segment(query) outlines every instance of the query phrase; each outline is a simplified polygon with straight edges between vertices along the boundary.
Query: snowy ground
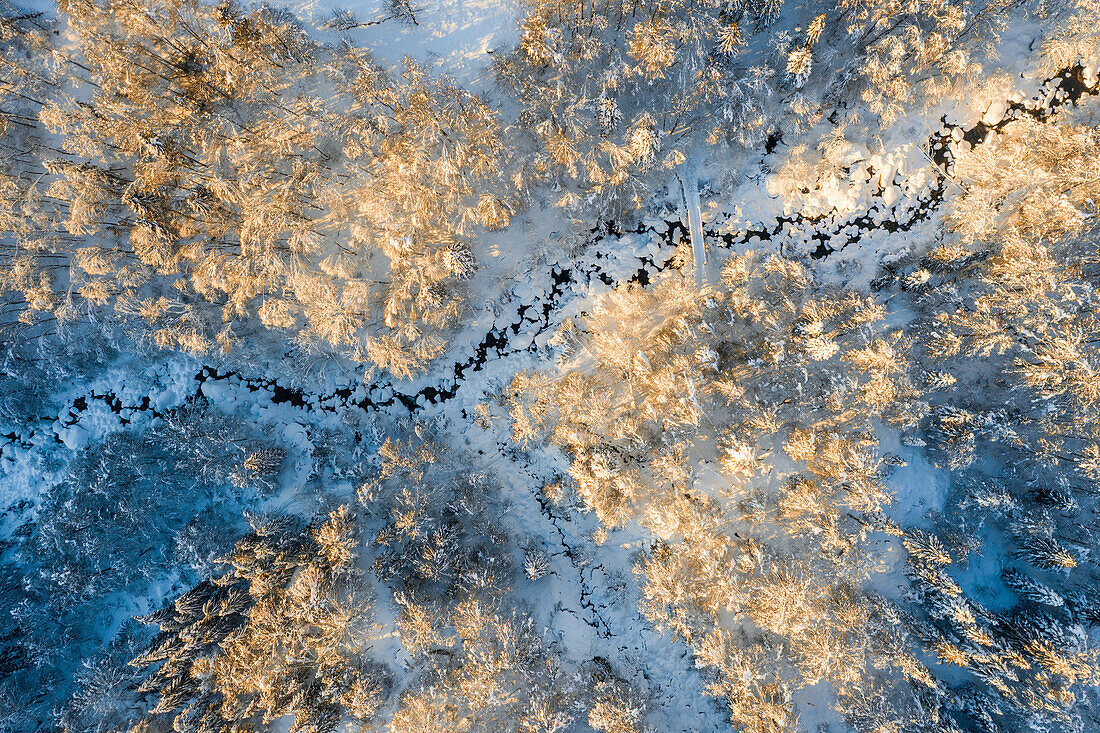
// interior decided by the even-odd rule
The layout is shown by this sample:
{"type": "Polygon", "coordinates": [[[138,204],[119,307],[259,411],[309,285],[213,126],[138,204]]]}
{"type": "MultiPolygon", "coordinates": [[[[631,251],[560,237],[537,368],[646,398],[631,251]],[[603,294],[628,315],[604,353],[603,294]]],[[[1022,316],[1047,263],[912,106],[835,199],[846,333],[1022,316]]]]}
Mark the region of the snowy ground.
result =
{"type": "Polygon", "coordinates": [[[429,0],[410,3],[415,21],[394,17],[390,0],[349,0],[345,3],[335,3],[325,0],[293,0],[282,4],[299,16],[320,24],[331,18],[333,11],[349,11],[361,26],[347,30],[346,34],[357,47],[368,48],[381,63],[397,66],[407,57],[417,60],[438,73],[445,73],[473,91],[482,93],[491,89],[493,82],[489,66],[493,52],[510,47],[518,37],[517,22],[522,12],[519,0],[429,0]]]}
{"type": "MultiPolygon", "coordinates": [[[[473,424],[474,407],[519,370],[533,365],[559,322],[587,307],[613,284],[636,278],[655,279],[686,231],[705,232],[709,263],[702,277],[714,281],[726,251],[761,248],[797,257],[816,257],[822,278],[867,286],[881,265],[904,256],[937,225],[937,204],[950,188],[929,157],[929,143],[900,133],[896,144],[877,156],[853,147],[848,175],[807,194],[776,196],[773,179],[762,174],[744,181],[732,195],[708,195],[707,168],[667,193],[679,220],[654,220],[644,233],[593,236],[577,258],[545,243],[557,234],[542,220],[519,221],[479,253],[488,265],[481,307],[440,363],[464,365],[398,385],[383,379],[364,386],[352,375],[306,385],[270,383],[263,372],[214,377],[200,360],[175,356],[151,365],[118,364],[91,383],[73,385],[57,398],[64,407],[28,434],[0,424],[0,434],[8,434],[0,453],[1,539],[34,515],[34,502],[61,470],[44,471],[45,455],[62,449],[71,453],[115,430],[137,430],[200,393],[220,408],[248,416],[290,449],[305,454],[319,429],[348,430],[348,424],[416,412],[419,419],[446,425],[457,445],[481,457],[482,465],[508,484],[510,519],[518,536],[550,554],[552,573],[519,591],[541,623],[575,658],[612,657],[633,668],[655,699],[650,722],[659,731],[706,731],[724,728],[725,714],[701,692],[703,682],[686,647],[654,633],[636,611],[630,560],[648,538],[629,531],[617,532],[602,546],[591,542],[595,519],[578,511],[560,513],[539,502],[540,487],[562,468],[550,457],[530,463],[517,461],[507,436],[473,424]],[[508,241],[518,232],[528,232],[522,247],[508,241]],[[501,298],[493,288],[505,280],[510,283],[501,298]]],[[[363,22],[383,21],[346,32],[389,64],[409,55],[481,91],[492,88],[488,67],[492,51],[514,42],[519,7],[511,0],[437,0],[416,6],[416,25],[388,18],[384,3],[354,0],[346,6],[363,22]]],[[[949,477],[922,458],[920,452],[885,438],[881,450],[898,453],[908,464],[891,474],[890,487],[899,496],[897,521],[917,525],[943,502],[949,477]]],[[[957,113],[964,127],[996,124],[1013,98],[975,103],[957,113]]],[[[803,723],[836,722],[823,689],[804,696],[803,723]]],[[[332,8],[311,1],[287,7],[321,23],[332,8]]],[[[881,576],[884,593],[900,580],[896,565],[881,576]]],[[[1031,91],[1039,104],[1055,99],[1045,90],[1031,91]]]]}

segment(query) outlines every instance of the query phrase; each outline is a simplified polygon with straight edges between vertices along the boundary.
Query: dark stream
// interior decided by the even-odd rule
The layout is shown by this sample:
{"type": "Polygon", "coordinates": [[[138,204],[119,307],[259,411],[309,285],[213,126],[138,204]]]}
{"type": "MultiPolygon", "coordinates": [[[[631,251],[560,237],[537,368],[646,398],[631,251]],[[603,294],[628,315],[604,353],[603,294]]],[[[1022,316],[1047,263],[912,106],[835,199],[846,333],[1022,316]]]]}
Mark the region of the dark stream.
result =
{"type": "MultiPolygon", "coordinates": [[[[577,284],[582,288],[597,280],[611,287],[618,283],[601,263],[600,242],[630,234],[649,234],[657,240],[664,255],[639,257],[638,268],[626,281],[646,286],[672,263],[674,245],[690,237],[685,221],[668,220],[656,225],[641,224],[627,231],[612,221],[593,228],[587,251],[596,253],[588,262],[578,261],[571,269],[555,265],[549,273],[549,290],[518,308],[515,321],[496,325],[485,334],[469,358],[446,369],[445,377],[416,391],[403,392],[392,379],[382,376],[365,387],[366,397],[356,397],[357,389],[347,387],[323,394],[281,384],[275,380],[204,366],[195,375],[194,397],[203,397],[203,385],[236,377],[249,391],[271,390],[273,403],[338,412],[354,406],[367,411],[392,409],[395,405],[412,414],[455,397],[468,374],[482,370],[488,362],[538,350],[535,338],[527,346],[513,347],[509,340],[525,330],[540,336],[555,325],[554,314],[577,284]]],[[[854,243],[872,230],[905,231],[930,218],[943,200],[951,181],[952,157],[948,147],[952,129],[932,136],[927,147],[938,172],[935,184],[918,196],[916,205],[901,222],[884,217],[877,222],[870,212],[838,219],[835,215],[780,217],[773,226],[731,234],[709,229],[703,233],[710,242],[728,249],[748,242],[754,237],[767,242],[781,235],[786,226],[815,227],[812,239],[819,243],[811,256],[819,260],[854,243]]],[[[974,146],[982,144],[990,132],[998,130],[1014,119],[1026,116],[1045,121],[1058,107],[1098,93],[1098,85],[1087,86],[1079,64],[1045,81],[1036,100],[1043,100],[1055,91],[1050,103],[1029,108],[1023,103],[1009,103],[1004,118],[993,126],[980,121],[962,133],[962,140],[974,146]]],[[[101,400],[127,423],[121,412],[156,412],[147,396],[138,404],[125,405],[115,393],[90,393],[74,400],[61,427],[73,426],[92,401],[101,400]]],[[[30,448],[33,431],[26,435],[6,434],[0,449],[14,444],[30,448]]],[[[781,142],[780,135],[769,138],[769,149],[781,142]]]]}

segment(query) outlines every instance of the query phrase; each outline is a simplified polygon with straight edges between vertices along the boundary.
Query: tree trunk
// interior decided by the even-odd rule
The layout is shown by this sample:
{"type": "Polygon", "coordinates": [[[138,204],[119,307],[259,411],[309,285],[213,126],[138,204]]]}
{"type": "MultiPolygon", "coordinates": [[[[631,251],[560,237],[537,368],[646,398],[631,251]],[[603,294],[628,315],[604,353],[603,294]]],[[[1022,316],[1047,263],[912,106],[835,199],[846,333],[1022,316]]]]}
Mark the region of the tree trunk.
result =
{"type": "Polygon", "coordinates": [[[683,171],[680,175],[687,211],[690,237],[693,254],[695,279],[697,287],[701,289],[705,283],[705,268],[707,260],[702,227],[699,194],[697,181],[693,172],[683,171]]]}

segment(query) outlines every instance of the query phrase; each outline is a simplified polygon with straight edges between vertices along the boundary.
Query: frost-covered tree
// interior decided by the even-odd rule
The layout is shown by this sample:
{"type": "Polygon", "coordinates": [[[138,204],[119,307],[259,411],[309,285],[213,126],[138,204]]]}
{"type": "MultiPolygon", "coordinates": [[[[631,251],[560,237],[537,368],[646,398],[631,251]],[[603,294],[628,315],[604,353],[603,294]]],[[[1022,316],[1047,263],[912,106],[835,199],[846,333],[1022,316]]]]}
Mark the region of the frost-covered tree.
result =
{"type": "MultiPolygon", "coordinates": [[[[851,693],[877,675],[875,664],[905,665],[906,675],[927,680],[928,672],[871,630],[875,607],[859,590],[871,570],[865,562],[875,527],[897,534],[881,516],[889,500],[868,419],[876,419],[902,428],[914,426],[926,410],[910,377],[906,339],[880,326],[884,311],[867,295],[817,285],[801,264],[776,257],[758,258],[750,254],[728,258],[720,287],[700,292],[673,273],[650,289],[622,288],[610,294],[580,322],[569,325],[556,337],[563,350],[560,373],[522,374],[512,384],[510,416],[518,443],[544,439],[566,452],[572,486],[585,505],[608,527],[640,526],[660,541],[637,563],[642,610],[652,622],[689,643],[702,664],[720,673],[711,691],[727,700],[733,724],[747,730],[780,731],[794,726],[793,691],[824,679],[851,693]],[[729,617],[743,619],[753,631],[750,653],[737,648],[726,634],[729,617]]],[[[940,547],[929,540],[923,543],[933,556],[940,547]]],[[[898,716],[920,717],[908,707],[898,716]]]]}
{"type": "MultiPolygon", "coordinates": [[[[129,685],[130,677],[118,669],[118,653],[100,649],[105,644],[127,645],[140,642],[140,634],[118,637],[115,617],[166,579],[180,578],[189,583],[210,572],[211,561],[231,548],[241,530],[240,511],[258,498],[254,489],[237,484],[232,478],[245,456],[241,447],[250,443],[250,430],[236,420],[197,402],[166,414],[158,424],[141,431],[119,432],[92,443],[72,458],[60,481],[40,497],[36,521],[28,522],[5,549],[4,574],[12,583],[1,596],[3,653],[14,662],[0,683],[0,689],[24,715],[13,723],[16,731],[32,729],[43,722],[50,708],[80,683],[83,695],[117,677],[118,685],[129,685]],[[82,684],[71,672],[86,659],[93,666],[82,684]]],[[[103,700],[102,705],[127,710],[126,700],[103,700]]],[[[89,713],[72,713],[86,719],[89,713]]]]}
{"type": "MultiPolygon", "coordinates": [[[[463,312],[463,282],[473,270],[468,238],[475,229],[504,227],[514,209],[498,118],[482,100],[412,64],[393,76],[375,65],[365,50],[329,47],[312,40],[296,17],[270,8],[247,10],[232,4],[74,1],[59,5],[74,33],[74,47],[56,51],[49,95],[12,94],[25,116],[23,138],[56,140],[57,148],[25,143],[9,174],[7,213],[0,223],[10,247],[3,255],[3,290],[19,294],[22,313],[47,312],[61,321],[93,311],[148,322],[150,339],[160,346],[205,352],[249,345],[260,324],[294,337],[302,350],[327,345],[369,365],[407,377],[438,355],[463,312]]],[[[45,43],[33,22],[12,20],[14,47],[45,43]]],[[[42,78],[30,53],[13,53],[11,59],[32,58],[22,77],[42,78]]]]}
{"type": "Polygon", "coordinates": [[[943,665],[958,668],[940,684],[961,700],[951,706],[953,721],[962,728],[1080,729],[1097,672],[1097,654],[1085,630],[1094,624],[1089,605],[1073,589],[1096,583],[1095,573],[1083,558],[1093,540],[1092,479],[1098,415],[1091,385],[1095,274],[1092,254],[1095,127],[1091,105],[1066,113],[1012,116],[982,145],[959,150],[953,171],[966,185],[948,201],[947,230],[942,239],[901,266],[893,283],[915,316],[910,329],[913,359],[920,365],[932,407],[913,445],[929,445],[928,455],[951,474],[953,491],[935,532],[905,535],[913,632],[943,665]],[[961,581],[992,562],[1004,584],[961,581]],[[1015,604],[999,612],[998,592],[1015,604]]]}
{"type": "Polygon", "coordinates": [[[769,130],[761,105],[772,81],[758,54],[744,53],[747,35],[773,23],[783,2],[728,3],[705,0],[637,3],[569,3],[556,0],[533,1],[521,25],[519,46],[497,63],[498,79],[524,106],[517,122],[533,146],[521,172],[528,184],[551,183],[558,204],[575,215],[585,211],[609,218],[636,210],[649,199],[655,186],[684,161],[693,143],[722,140],[759,141],[769,130]]]}
{"type": "Polygon", "coordinates": [[[133,663],[148,670],[139,690],[157,693],[158,703],[132,731],[223,729],[269,722],[288,717],[291,731],[327,733],[346,716],[366,723],[384,703],[391,683],[386,668],[364,656],[371,636],[371,592],[355,567],[358,535],[348,506],[342,506],[303,531],[291,518],[255,519],[252,533],[237,544],[224,561],[228,567],[222,574],[203,582],[142,620],[159,626],[161,633],[133,663]]]}

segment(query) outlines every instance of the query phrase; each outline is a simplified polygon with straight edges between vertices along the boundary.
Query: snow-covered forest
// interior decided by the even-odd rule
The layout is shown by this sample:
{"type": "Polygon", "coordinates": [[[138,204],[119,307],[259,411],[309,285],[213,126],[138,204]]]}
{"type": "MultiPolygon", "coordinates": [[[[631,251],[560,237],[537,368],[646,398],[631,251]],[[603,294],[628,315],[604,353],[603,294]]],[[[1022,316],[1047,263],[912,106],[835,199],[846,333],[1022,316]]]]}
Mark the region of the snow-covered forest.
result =
{"type": "Polygon", "coordinates": [[[1100,733],[1100,404],[1100,2],[1093,0],[360,0],[262,4],[221,0],[0,0],[0,733],[696,733],[1100,733]]]}

